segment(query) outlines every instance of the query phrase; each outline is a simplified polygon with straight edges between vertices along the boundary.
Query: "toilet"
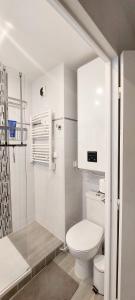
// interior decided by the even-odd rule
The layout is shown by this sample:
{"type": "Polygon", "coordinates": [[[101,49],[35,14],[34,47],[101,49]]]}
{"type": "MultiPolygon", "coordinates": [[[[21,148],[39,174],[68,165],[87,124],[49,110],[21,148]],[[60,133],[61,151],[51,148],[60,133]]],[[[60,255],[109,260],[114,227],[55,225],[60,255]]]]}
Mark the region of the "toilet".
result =
{"type": "Polygon", "coordinates": [[[66,235],[66,242],[70,252],[75,258],[75,274],[81,279],[85,279],[92,276],[93,265],[92,267],[93,259],[98,252],[101,245],[102,245],[104,237],[104,223],[105,219],[104,215],[105,205],[104,206],[105,198],[105,194],[98,192],[93,192],[91,191],[86,193],[85,202],[86,200],[86,218],[79,222],[69,229],[66,235]]]}

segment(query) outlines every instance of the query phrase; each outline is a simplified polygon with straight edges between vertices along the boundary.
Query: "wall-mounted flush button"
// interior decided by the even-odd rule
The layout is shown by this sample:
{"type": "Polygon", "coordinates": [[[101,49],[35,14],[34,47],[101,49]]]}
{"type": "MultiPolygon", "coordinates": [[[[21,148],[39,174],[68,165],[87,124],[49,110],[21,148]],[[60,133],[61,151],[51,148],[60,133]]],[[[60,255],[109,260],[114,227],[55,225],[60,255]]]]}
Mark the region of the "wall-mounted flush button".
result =
{"type": "Polygon", "coordinates": [[[87,160],[88,162],[92,162],[96,163],[97,161],[97,151],[87,151],[87,160]]]}

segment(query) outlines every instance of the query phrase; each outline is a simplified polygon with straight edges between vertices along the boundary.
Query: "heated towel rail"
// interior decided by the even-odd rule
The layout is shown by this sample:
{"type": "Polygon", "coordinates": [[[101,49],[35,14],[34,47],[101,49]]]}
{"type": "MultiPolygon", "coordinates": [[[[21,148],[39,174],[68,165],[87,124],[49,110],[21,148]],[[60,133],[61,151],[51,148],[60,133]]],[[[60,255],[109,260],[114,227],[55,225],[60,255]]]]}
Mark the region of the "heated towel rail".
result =
{"type": "Polygon", "coordinates": [[[32,162],[38,163],[42,163],[47,164],[50,170],[52,167],[52,114],[50,110],[48,110],[43,113],[35,115],[31,120],[31,158],[32,162]]]}

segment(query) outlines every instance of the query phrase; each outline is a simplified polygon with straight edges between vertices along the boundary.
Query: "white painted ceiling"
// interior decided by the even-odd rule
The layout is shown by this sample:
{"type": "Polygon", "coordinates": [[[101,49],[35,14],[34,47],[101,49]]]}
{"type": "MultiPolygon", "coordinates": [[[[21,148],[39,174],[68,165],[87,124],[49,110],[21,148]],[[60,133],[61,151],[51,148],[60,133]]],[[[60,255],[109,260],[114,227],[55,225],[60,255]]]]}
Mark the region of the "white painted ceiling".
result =
{"type": "Polygon", "coordinates": [[[47,0],[0,0],[0,61],[6,65],[14,68],[27,74],[31,78],[35,78],[58,64],[63,62],[73,68],[76,68],[93,58],[95,55],[93,51],[74,30],[48,3],[47,0]]]}

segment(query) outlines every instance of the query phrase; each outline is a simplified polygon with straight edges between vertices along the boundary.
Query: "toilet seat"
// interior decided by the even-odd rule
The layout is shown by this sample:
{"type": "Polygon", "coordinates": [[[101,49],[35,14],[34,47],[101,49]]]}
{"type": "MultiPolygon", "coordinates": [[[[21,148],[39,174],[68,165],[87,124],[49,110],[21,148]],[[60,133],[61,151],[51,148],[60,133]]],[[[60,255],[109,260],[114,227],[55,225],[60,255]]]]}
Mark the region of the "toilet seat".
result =
{"type": "Polygon", "coordinates": [[[102,227],[98,225],[87,220],[82,220],[82,221],[73,226],[67,233],[66,238],[67,246],[77,252],[87,252],[97,247],[100,243],[102,241],[103,235],[104,232],[102,227]]]}

